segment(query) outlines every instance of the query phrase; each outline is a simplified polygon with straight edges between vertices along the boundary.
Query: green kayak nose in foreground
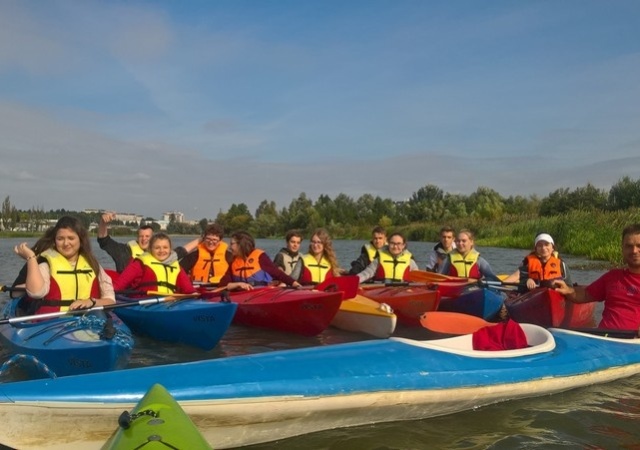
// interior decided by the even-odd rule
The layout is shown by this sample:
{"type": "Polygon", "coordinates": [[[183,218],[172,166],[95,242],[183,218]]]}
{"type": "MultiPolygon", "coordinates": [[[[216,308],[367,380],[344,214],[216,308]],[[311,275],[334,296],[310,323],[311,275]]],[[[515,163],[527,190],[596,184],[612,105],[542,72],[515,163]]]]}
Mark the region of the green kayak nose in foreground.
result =
{"type": "Polygon", "coordinates": [[[118,420],[118,427],[102,448],[102,450],[161,449],[168,449],[211,450],[212,448],[202,436],[189,417],[166,389],[161,384],[154,384],[137,404],[131,412],[124,411],[118,420]]]}

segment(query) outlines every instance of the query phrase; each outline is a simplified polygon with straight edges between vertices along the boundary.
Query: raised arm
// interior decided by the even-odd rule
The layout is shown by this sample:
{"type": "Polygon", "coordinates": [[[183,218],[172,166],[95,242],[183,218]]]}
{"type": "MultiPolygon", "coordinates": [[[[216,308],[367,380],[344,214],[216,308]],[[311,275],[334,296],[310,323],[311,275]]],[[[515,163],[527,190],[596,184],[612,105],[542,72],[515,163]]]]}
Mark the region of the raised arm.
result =
{"type": "Polygon", "coordinates": [[[182,246],[186,252],[188,254],[194,251],[202,241],[202,237],[199,237],[187,243],[182,246]]]}
{"type": "MultiPolygon", "coordinates": [[[[47,294],[49,286],[46,284],[45,278],[40,269],[35,252],[30,248],[26,242],[14,246],[14,252],[26,261],[27,271],[25,285],[28,294],[35,298],[40,298],[47,294]]],[[[48,264],[43,263],[46,267],[48,270],[48,264]]]]}
{"type": "Polygon", "coordinates": [[[98,226],[98,238],[104,238],[108,236],[108,223],[115,219],[116,215],[114,212],[104,212],[101,216],[98,226]]]}

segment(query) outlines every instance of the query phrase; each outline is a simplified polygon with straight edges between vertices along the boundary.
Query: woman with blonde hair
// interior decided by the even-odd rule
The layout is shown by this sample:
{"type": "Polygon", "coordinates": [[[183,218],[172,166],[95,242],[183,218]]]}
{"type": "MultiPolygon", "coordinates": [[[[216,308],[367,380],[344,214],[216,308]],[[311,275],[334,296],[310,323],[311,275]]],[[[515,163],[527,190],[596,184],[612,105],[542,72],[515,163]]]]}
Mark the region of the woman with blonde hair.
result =
{"type": "Polygon", "coordinates": [[[298,262],[292,273],[292,277],[298,279],[302,285],[320,284],[328,278],[340,276],[343,272],[339,265],[332,243],[329,233],[323,227],[315,230],[310,240],[309,252],[302,257],[298,262]]]}
{"type": "Polygon", "coordinates": [[[469,229],[464,229],[459,231],[455,242],[456,246],[448,255],[442,266],[439,270],[440,273],[452,276],[467,278],[484,279],[491,281],[500,281],[489,264],[474,247],[474,235],[469,229]]]}

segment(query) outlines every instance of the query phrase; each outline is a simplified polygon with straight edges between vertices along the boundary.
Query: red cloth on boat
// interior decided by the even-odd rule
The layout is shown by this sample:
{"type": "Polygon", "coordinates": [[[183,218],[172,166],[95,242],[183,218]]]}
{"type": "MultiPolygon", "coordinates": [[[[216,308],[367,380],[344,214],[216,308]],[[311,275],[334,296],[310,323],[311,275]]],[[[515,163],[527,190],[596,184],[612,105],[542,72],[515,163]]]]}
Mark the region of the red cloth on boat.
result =
{"type": "Polygon", "coordinates": [[[473,350],[486,350],[490,351],[507,350],[524,348],[528,346],[526,336],[520,324],[510,319],[506,322],[502,322],[495,325],[484,327],[473,333],[472,338],[473,350]]]}

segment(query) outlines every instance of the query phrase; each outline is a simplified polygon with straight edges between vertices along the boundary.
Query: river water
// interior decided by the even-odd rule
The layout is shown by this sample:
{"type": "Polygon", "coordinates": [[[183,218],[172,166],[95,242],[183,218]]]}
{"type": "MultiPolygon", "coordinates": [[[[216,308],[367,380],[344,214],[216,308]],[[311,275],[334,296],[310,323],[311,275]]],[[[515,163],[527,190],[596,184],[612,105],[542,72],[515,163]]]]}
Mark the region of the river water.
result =
{"type": "MultiPolygon", "coordinates": [[[[273,449],[348,449],[352,450],[415,449],[513,449],[517,448],[540,449],[611,449],[615,448],[640,449],[640,431],[637,425],[640,414],[640,376],[612,383],[579,389],[555,395],[503,403],[466,412],[431,419],[389,423],[326,431],[265,444],[246,447],[254,450],[273,449]]],[[[218,346],[213,350],[207,352],[184,346],[161,343],[142,337],[137,337],[130,365],[135,367],[223,357],[285,349],[334,344],[370,339],[366,336],[330,328],[317,337],[303,337],[272,331],[232,325],[218,346]]],[[[512,273],[528,251],[510,249],[478,248],[497,273],[512,273]]],[[[0,284],[10,284],[24,262],[13,253],[13,247],[24,239],[0,239],[0,284]]],[[[338,241],[333,242],[341,264],[348,269],[350,260],[357,258],[362,241],[338,241]]],[[[435,243],[409,242],[408,246],[420,267],[424,267],[427,254],[435,243]]],[[[600,276],[600,271],[571,270],[573,281],[583,285],[600,276]]],[[[257,246],[273,256],[282,245],[281,241],[257,240],[257,246]]],[[[108,255],[100,249],[94,241],[94,251],[105,268],[114,268],[108,255]]],[[[579,267],[585,260],[564,256],[569,267],[579,267]]],[[[180,245],[192,239],[188,237],[173,237],[173,245],[180,245]]],[[[0,348],[0,363],[8,357],[0,348]]],[[[6,302],[7,294],[1,294],[0,303],[6,302]]],[[[32,245],[36,239],[26,240],[32,245]]],[[[308,242],[302,242],[305,249],[308,242]]]]}

